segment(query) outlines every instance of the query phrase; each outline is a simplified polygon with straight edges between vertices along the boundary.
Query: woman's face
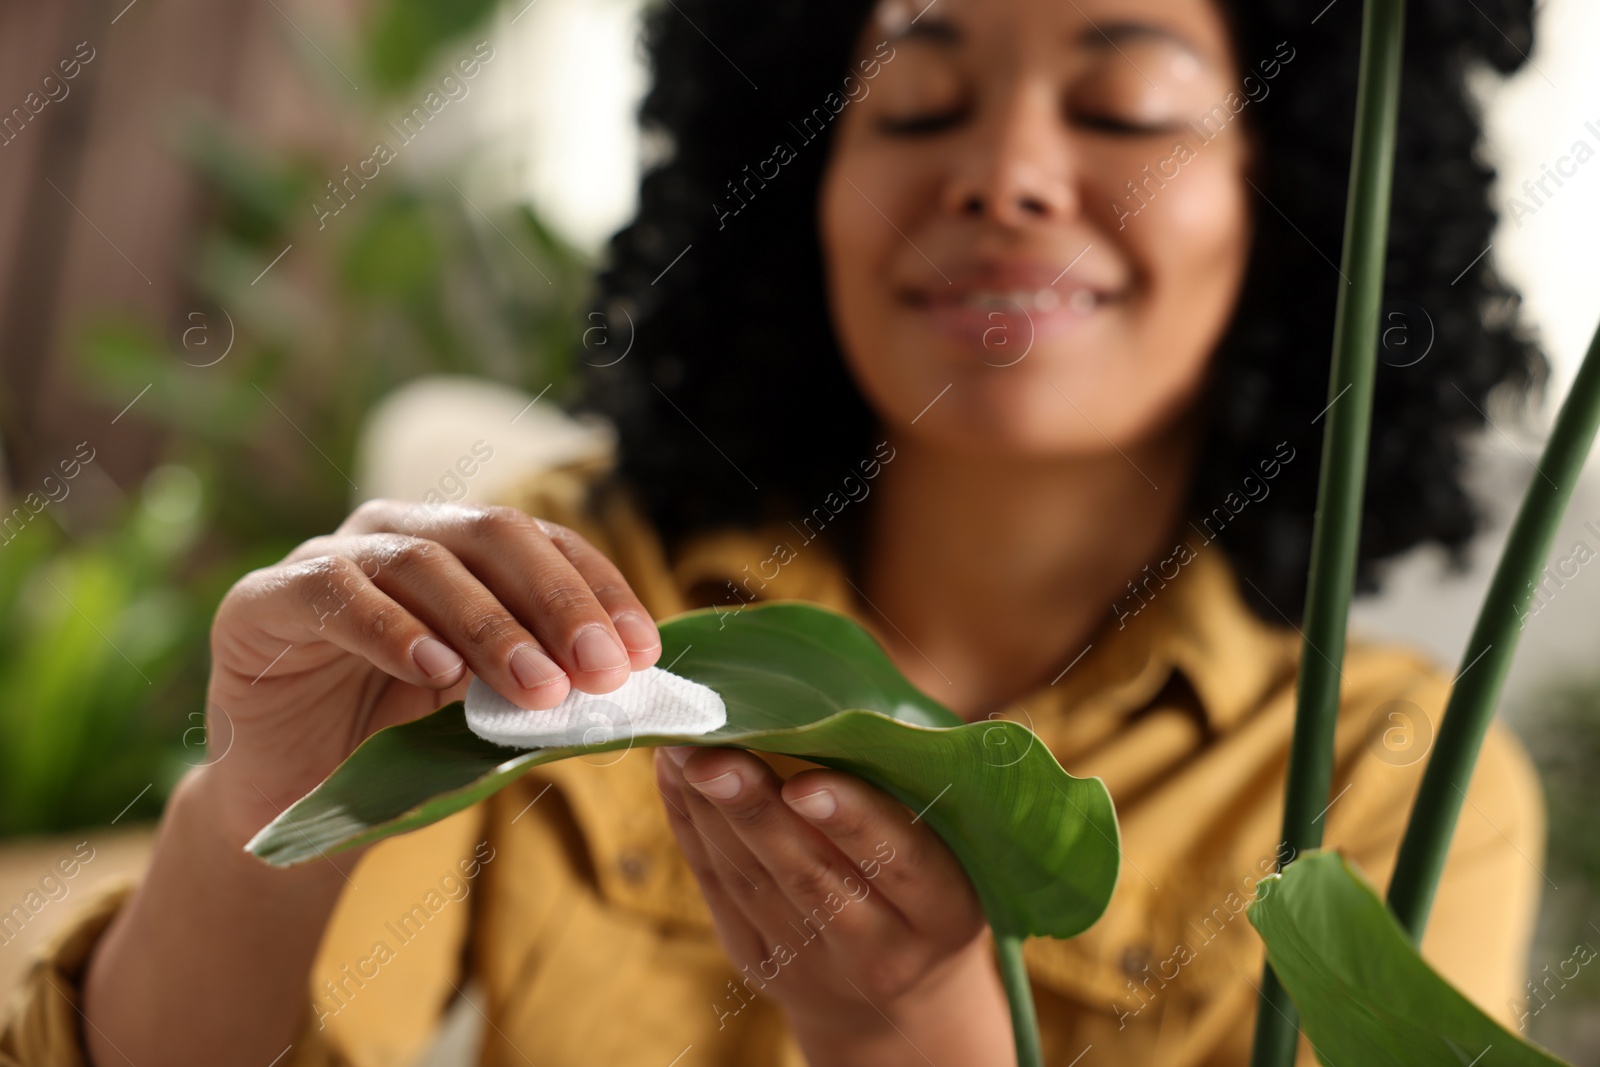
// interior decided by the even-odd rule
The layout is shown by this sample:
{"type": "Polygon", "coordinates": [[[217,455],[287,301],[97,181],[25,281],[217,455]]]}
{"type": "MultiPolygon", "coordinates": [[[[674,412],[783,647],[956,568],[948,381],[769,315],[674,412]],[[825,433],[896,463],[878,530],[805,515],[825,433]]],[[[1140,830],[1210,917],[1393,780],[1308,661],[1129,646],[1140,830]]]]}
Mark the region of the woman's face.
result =
{"type": "Polygon", "coordinates": [[[861,36],[820,192],[819,221],[833,321],[853,375],[881,419],[894,431],[967,452],[1043,458],[1088,455],[1139,444],[1172,427],[1191,406],[1238,294],[1250,244],[1248,104],[1268,91],[1261,75],[1242,80],[1223,19],[1209,0],[938,0],[882,5],[861,36]]]}

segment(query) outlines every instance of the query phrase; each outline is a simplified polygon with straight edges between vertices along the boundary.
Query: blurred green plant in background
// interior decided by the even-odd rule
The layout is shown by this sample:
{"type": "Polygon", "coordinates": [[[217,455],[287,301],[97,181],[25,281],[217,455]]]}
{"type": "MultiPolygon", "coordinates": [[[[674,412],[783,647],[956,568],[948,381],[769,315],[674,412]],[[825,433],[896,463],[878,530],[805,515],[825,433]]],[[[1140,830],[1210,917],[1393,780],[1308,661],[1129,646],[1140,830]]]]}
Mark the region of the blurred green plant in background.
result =
{"type": "Polygon", "coordinates": [[[1529,966],[1530,981],[1516,1007],[1530,1037],[1580,1063],[1593,1063],[1600,1054],[1600,884],[1600,773],[1600,716],[1600,673],[1588,677],[1555,681],[1541,692],[1518,721],[1519,731],[1537,765],[1546,796],[1549,836],[1544,872],[1548,879],[1541,907],[1538,933],[1529,966]]]}
{"type": "MultiPolygon", "coordinates": [[[[252,142],[210,111],[191,110],[175,146],[203,183],[209,207],[188,267],[193,305],[219,309],[202,336],[185,337],[186,317],[167,323],[115,316],[87,325],[76,348],[83,388],[117,408],[149,386],[129,416],[164,428],[166,459],[108,527],[72,540],[54,522],[36,522],[0,550],[0,684],[10,697],[0,709],[0,836],[55,831],[113,820],[154,817],[183,770],[207,759],[202,729],[209,621],[220,598],[238,576],[335,527],[350,510],[354,451],[362,418],[377,399],[413,377],[434,373],[469,374],[561,398],[569,382],[593,265],[549,230],[528,206],[468,200],[470,162],[430,171],[414,148],[385,168],[321,230],[312,205],[357,154],[289,152],[252,142]]],[[[379,0],[367,13],[358,43],[363,90],[328,102],[345,111],[360,146],[472,42],[487,35],[496,0],[379,0]]]]}
{"type": "MultiPolygon", "coordinates": [[[[200,763],[206,756],[197,736],[169,738],[170,721],[149,713],[155,704],[195,685],[183,675],[204,643],[207,621],[201,614],[202,598],[170,581],[200,529],[200,481],[186,468],[166,465],[150,474],[140,498],[115,527],[74,545],[51,522],[34,523],[0,552],[0,681],[10,697],[0,707],[0,834],[61,830],[83,823],[106,823],[159,783],[168,787],[182,771],[184,758],[200,763]]],[[[198,574],[191,588],[210,585],[198,574]]]]}

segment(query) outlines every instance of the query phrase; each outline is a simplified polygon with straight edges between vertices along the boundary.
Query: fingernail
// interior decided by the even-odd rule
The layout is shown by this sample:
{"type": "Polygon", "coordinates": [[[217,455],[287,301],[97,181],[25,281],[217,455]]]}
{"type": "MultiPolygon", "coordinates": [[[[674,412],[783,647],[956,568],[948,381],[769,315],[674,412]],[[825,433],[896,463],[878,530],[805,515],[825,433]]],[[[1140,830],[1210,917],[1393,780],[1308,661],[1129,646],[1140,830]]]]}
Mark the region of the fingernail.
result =
{"type": "Polygon", "coordinates": [[[703,782],[688,782],[701,793],[714,799],[727,800],[738,794],[743,785],[736,772],[728,772],[724,774],[703,782]]]}
{"type": "Polygon", "coordinates": [[[836,798],[831,791],[824,789],[813,793],[786,801],[791,808],[806,818],[818,820],[831,816],[837,809],[836,798]]]}
{"type": "Polygon", "coordinates": [[[415,663],[432,678],[439,679],[452,675],[462,668],[464,661],[461,656],[440,641],[432,637],[424,637],[413,646],[412,657],[415,663]]]}
{"type": "Polygon", "coordinates": [[[574,655],[580,669],[593,672],[605,671],[627,666],[629,661],[626,652],[603,626],[593,625],[578,633],[573,645],[574,655]]]}
{"type": "Polygon", "coordinates": [[[692,750],[692,746],[663,746],[662,751],[677,765],[681,767],[688,757],[692,750]]]}
{"type": "Polygon", "coordinates": [[[558,681],[564,674],[557,665],[540,651],[528,645],[522,645],[514,649],[510,657],[510,669],[520,685],[526,689],[532,689],[558,681]]]}
{"type": "Polygon", "coordinates": [[[625,647],[632,652],[647,652],[657,647],[660,643],[657,629],[653,623],[634,612],[627,612],[613,618],[613,623],[625,647]]]}

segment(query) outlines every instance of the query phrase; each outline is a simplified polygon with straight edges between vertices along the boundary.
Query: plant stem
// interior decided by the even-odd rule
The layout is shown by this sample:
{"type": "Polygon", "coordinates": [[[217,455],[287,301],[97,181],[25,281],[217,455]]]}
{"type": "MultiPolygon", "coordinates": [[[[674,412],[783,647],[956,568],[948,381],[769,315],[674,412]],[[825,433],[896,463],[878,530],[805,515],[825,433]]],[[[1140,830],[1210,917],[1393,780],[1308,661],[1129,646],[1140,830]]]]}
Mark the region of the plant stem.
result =
{"type": "MultiPolygon", "coordinates": [[[[1297,689],[1297,713],[1286,786],[1283,840],[1295,854],[1321,844],[1321,815],[1328,802],[1347,618],[1357,563],[1371,406],[1379,332],[1400,85],[1404,0],[1365,0],[1353,146],[1334,336],[1326,417],[1297,689]]],[[[1294,1009],[1269,967],[1264,975],[1252,1067],[1275,1067],[1292,1063],[1296,1033],[1294,1009]]]]}
{"type": "Polygon", "coordinates": [[[1597,330],[1572,388],[1559,413],[1534,478],[1523,499],[1471,635],[1403,839],[1388,894],[1388,902],[1415,942],[1421,941],[1445,859],[1470,778],[1521,633],[1535,585],[1600,424],[1600,334],[1597,330]]]}
{"type": "Polygon", "coordinates": [[[1018,1067],[1042,1067],[1043,1063],[1037,1022],[1031,989],[1022,954],[1023,937],[996,934],[995,939],[997,962],[1010,1009],[1018,1067]]]}

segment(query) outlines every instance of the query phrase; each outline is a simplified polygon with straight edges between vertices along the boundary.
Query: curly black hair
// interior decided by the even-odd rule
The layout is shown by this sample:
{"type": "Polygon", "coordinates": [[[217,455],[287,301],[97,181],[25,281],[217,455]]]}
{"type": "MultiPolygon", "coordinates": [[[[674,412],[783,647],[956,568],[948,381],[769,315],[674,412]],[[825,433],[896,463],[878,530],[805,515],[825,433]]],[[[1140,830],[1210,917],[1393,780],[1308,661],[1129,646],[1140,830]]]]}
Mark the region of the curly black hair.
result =
{"type": "MultiPolygon", "coordinates": [[[[828,317],[814,208],[829,135],[798,141],[794,125],[840,87],[871,6],[868,0],[771,0],[759,12],[720,0],[674,0],[647,13],[643,40],[654,74],[639,120],[661,157],[646,171],[637,218],[613,237],[595,306],[619,329],[631,320],[635,349],[619,363],[585,369],[577,406],[607,415],[620,428],[620,475],[635,489],[669,547],[694,531],[800,515],[819,505],[872,448],[876,417],[849,377],[828,317]],[[796,145],[797,156],[735,216],[734,186],[782,140],[796,145]]],[[[1494,171],[1480,156],[1481,118],[1466,85],[1470,69],[1517,70],[1532,47],[1532,0],[1411,0],[1407,9],[1403,84],[1386,279],[1386,307],[1407,315],[1414,353],[1435,333],[1426,359],[1391,348],[1378,372],[1358,581],[1364,592],[1377,588],[1381,561],[1430,541],[1459,554],[1483,521],[1463,482],[1465,445],[1484,428],[1491,390],[1504,389],[1524,399],[1545,380],[1546,359],[1518,316],[1520,297],[1482,257],[1499,214],[1489,200],[1494,171]]],[[[1317,470],[1332,332],[1339,277],[1329,260],[1342,245],[1362,7],[1354,0],[1321,8],[1289,0],[1230,0],[1224,6],[1242,71],[1287,45],[1295,51],[1269,94],[1247,110],[1261,147],[1254,243],[1239,305],[1214,357],[1191,510],[1208,514],[1286,440],[1307,472],[1317,470]]],[[[1279,480],[1268,497],[1239,511],[1220,536],[1255,609],[1270,620],[1302,613],[1316,486],[1314,475],[1279,480]]],[[[828,533],[849,566],[858,563],[860,509],[846,509],[828,533]]]]}

